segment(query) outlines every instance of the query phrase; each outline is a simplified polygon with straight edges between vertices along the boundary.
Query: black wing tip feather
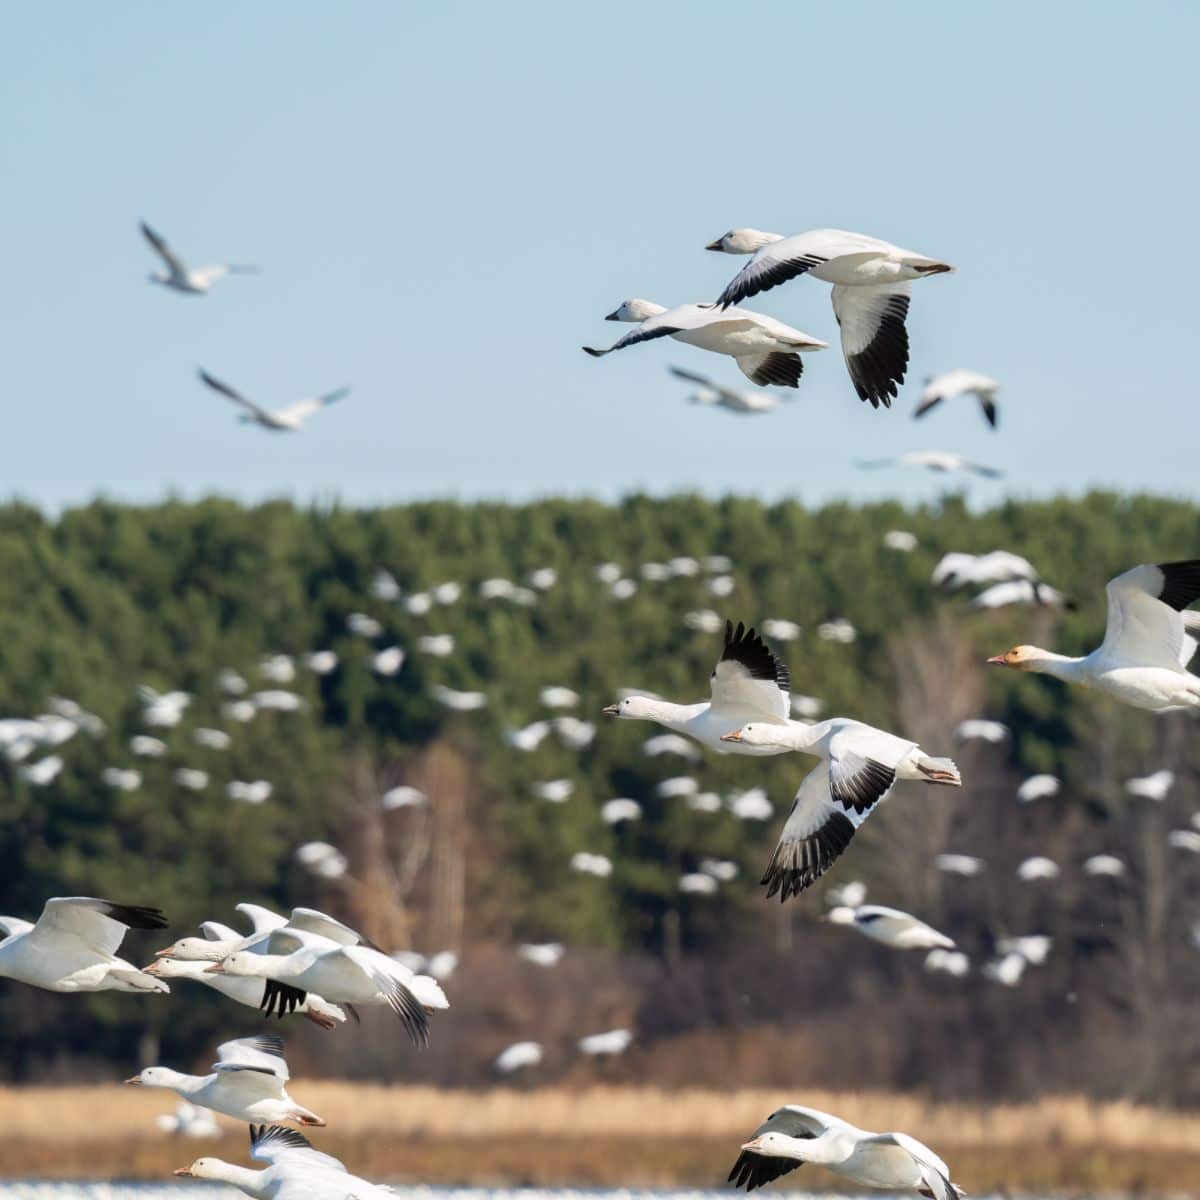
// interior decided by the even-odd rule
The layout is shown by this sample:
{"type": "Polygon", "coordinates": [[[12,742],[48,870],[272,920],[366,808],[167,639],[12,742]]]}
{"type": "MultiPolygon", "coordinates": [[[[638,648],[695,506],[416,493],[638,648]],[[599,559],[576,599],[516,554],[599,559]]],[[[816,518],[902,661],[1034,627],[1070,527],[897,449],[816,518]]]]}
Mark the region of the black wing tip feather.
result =
{"type": "Polygon", "coordinates": [[[105,901],[104,914],[131,929],[146,930],[159,930],[167,928],[169,923],[162,911],[154,907],[126,905],[105,901]]]}
{"type": "Polygon", "coordinates": [[[905,322],[909,307],[909,296],[897,295],[889,298],[885,306],[875,335],[864,349],[846,359],[852,381],[861,400],[871,403],[876,409],[881,404],[890,408],[892,398],[898,396],[898,386],[904,382],[909,359],[909,340],[905,322]]]}
{"type": "Polygon", "coordinates": [[[800,255],[793,259],[783,260],[756,271],[752,262],[730,282],[715,303],[724,309],[806,273],[813,268],[827,261],[824,257],[813,255],[800,255]]]}
{"type": "MultiPolygon", "coordinates": [[[[306,991],[269,979],[265,983],[263,997],[259,1007],[267,1016],[274,1015],[281,1018],[299,1009],[306,999],[306,991]]],[[[279,1046],[282,1050],[282,1041],[279,1046]]]]}
{"type": "Polygon", "coordinates": [[[421,1049],[429,1045],[429,1024],[426,1012],[414,994],[400,980],[393,980],[385,992],[388,1005],[400,1019],[411,1041],[421,1049]]]}
{"type": "Polygon", "coordinates": [[[760,883],[768,887],[767,900],[779,892],[781,903],[786,902],[793,894],[797,896],[813,884],[842,854],[853,838],[855,827],[846,816],[836,812],[831,814],[823,826],[805,839],[779,843],[775,850],[760,883]]]}
{"type": "Polygon", "coordinates": [[[1164,603],[1178,611],[1186,609],[1200,597],[1200,559],[1195,559],[1156,564],[1164,577],[1164,582],[1158,598],[1164,603]]]}
{"type": "Polygon", "coordinates": [[[867,759],[864,766],[853,775],[844,777],[831,782],[831,798],[844,808],[860,814],[867,812],[891,789],[896,778],[894,769],[872,759],[867,759]]]}
{"type": "Polygon", "coordinates": [[[785,387],[798,388],[800,379],[803,373],[803,363],[799,354],[790,352],[776,352],[768,355],[751,376],[751,381],[760,386],[774,385],[785,387]]]}
{"type": "Polygon", "coordinates": [[[770,648],[752,626],[748,628],[740,620],[736,627],[727,618],[724,645],[720,661],[734,661],[745,667],[753,679],[773,682],[784,692],[790,691],[790,674],[787,666],[770,648]]]}
{"type": "Polygon", "coordinates": [[[279,1125],[259,1125],[249,1124],[249,1133],[251,1152],[265,1145],[275,1144],[298,1149],[312,1149],[312,1145],[304,1135],[295,1130],[279,1125]]]}
{"type": "Polygon", "coordinates": [[[607,353],[607,350],[600,350],[586,346],[581,347],[585,353],[595,358],[601,357],[607,353]]]}
{"type": "Polygon", "coordinates": [[[263,1034],[249,1040],[249,1045],[256,1050],[279,1057],[284,1057],[284,1040],[277,1035],[263,1034]]]}
{"type": "Polygon", "coordinates": [[[748,1193],[795,1169],[801,1164],[797,1161],[783,1158],[773,1158],[755,1154],[749,1151],[741,1151],[726,1180],[734,1184],[735,1188],[744,1188],[748,1193]]]}

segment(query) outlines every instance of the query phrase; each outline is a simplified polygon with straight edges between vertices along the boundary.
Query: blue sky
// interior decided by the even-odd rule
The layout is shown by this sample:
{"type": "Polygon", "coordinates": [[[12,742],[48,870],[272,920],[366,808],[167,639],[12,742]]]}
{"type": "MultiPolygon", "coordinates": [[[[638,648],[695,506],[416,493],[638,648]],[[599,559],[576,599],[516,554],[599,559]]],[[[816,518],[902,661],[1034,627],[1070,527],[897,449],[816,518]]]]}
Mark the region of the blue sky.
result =
{"type": "MultiPolygon", "coordinates": [[[[955,449],[1008,471],[1003,483],[971,482],[975,501],[1103,486],[1196,495],[1193,343],[1198,7],[1185,5],[661,3],[653,5],[290,3],[244,5],[42,4],[9,9],[0,60],[4,213],[5,428],[0,463],[5,490],[55,508],[101,493],[136,500],[211,492],[369,503],[435,495],[509,497],[695,488],[803,497],[937,494],[942,482],[921,472],[855,472],[851,460],[918,448],[955,449]],[[959,271],[915,286],[910,378],[892,412],[874,412],[855,397],[836,348],[811,357],[795,402],[762,420],[691,408],[665,366],[676,362],[739,383],[732,361],[659,340],[595,362],[580,352],[623,331],[601,317],[631,294],[673,304],[712,298],[744,261],[703,251],[706,242],[738,223],[787,233],[828,224],[872,234],[955,263],[959,271]],[[349,383],[354,393],[295,437],[237,424],[232,407],[194,381],[199,364],[270,405],[349,383]],[[257,261],[262,276],[229,280],[204,299],[170,295],[145,281],[156,264],[135,229],[145,216],[192,261],[257,261]],[[1002,432],[991,435],[968,404],[910,421],[922,377],[960,365],[1001,379],[1002,432]]],[[[802,279],[750,304],[837,345],[828,286],[802,279]]]]}

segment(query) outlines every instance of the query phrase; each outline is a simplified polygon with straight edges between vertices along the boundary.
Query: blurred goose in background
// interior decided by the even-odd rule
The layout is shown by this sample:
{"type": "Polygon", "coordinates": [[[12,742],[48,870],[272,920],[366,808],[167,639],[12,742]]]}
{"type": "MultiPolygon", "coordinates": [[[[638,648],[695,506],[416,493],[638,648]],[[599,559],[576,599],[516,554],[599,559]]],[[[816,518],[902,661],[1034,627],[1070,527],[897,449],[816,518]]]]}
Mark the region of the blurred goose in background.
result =
{"type": "Polygon", "coordinates": [[[890,530],[884,534],[883,542],[886,548],[903,553],[910,553],[918,548],[919,542],[916,535],[908,531],[902,530],[890,530]]]}
{"type": "Polygon", "coordinates": [[[961,778],[953,760],[928,756],[917,744],[852,719],[836,718],[809,726],[752,722],[724,736],[723,740],[809,754],[825,761],[803,779],[776,847],[761,882],[768,887],[767,898],[779,893],[781,902],[811,886],[846,849],[857,830],[900,779],[961,787],[961,778]]]}
{"type": "Polygon", "coordinates": [[[283,1054],[284,1044],[281,1038],[266,1035],[228,1041],[218,1047],[218,1060],[206,1076],[189,1075],[161,1066],[148,1067],[126,1080],[125,1084],[172,1090],[191,1103],[243,1121],[295,1122],[304,1125],[324,1126],[326,1122],[310,1110],[298,1105],[288,1094],[285,1086],[290,1076],[283,1054]]]}
{"type": "Polygon", "coordinates": [[[979,875],[985,869],[986,863],[980,858],[963,854],[949,853],[944,853],[936,856],[934,864],[937,869],[945,873],[954,874],[963,877],[973,877],[979,875]]]}
{"type": "Polygon", "coordinates": [[[601,808],[601,818],[606,824],[613,825],[628,821],[641,819],[642,807],[635,800],[628,798],[615,798],[606,802],[601,808]]]}
{"type": "Polygon", "coordinates": [[[590,1056],[614,1056],[624,1053],[633,1041],[633,1032],[627,1029],[619,1028],[600,1033],[586,1036],[579,1040],[578,1047],[583,1054],[590,1056]]]}
{"type": "Polygon", "coordinates": [[[689,396],[689,403],[701,406],[719,407],[740,415],[751,415],[764,414],[772,411],[783,403],[783,398],[767,393],[727,388],[714,382],[706,376],[675,367],[668,367],[669,372],[678,378],[700,385],[698,389],[689,396]]]}
{"type": "Polygon", "coordinates": [[[1148,776],[1131,778],[1125,782],[1125,792],[1132,796],[1160,802],[1166,799],[1175,781],[1175,774],[1171,770],[1163,768],[1148,776]]]}
{"type": "Polygon", "coordinates": [[[214,264],[190,270],[183,261],[170,247],[164,238],[144,221],[138,226],[145,239],[162,260],[166,270],[150,274],[150,281],[179,292],[191,294],[206,294],[214,283],[229,275],[242,274],[257,274],[260,270],[258,266],[238,264],[214,264]]]}
{"type": "Polygon", "coordinates": [[[815,1163],[858,1184],[895,1191],[914,1191],[933,1200],[956,1200],[965,1193],[950,1181],[950,1169],[932,1150],[905,1134],[892,1132],[878,1134],[862,1130],[834,1116],[815,1109],[789,1104],[772,1113],[745,1144],[728,1177],[735,1186],[750,1191],[773,1181],[805,1163],[815,1163]]]}
{"type": "Polygon", "coordinates": [[[653,736],[645,741],[642,746],[642,752],[649,757],[656,757],[666,754],[674,755],[689,761],[697,761],[701,756],[694,742],[678,734],[667,733],[653,736]]]}
{"type": "Polygon", "coordinates": [[[1053,939],[1045,935],[1026,935],[1014,937],[1001,938],[996,941],[996,949],[1000,955],[1019,954],[1029,965],[1042,965],[1046,960],[1053,945],[1053,939]]]}
{"type": "Polygon", "coordinates": [[[753,256],[719,296],[717,304],[723,309],[804,274],[833,284],[831,299],[840,330],[844,356],[851,380],[861,400],[888,407],[905,377],[910,353],[906,322],[910,299],[910,281],[954,269],[948,264],[871,237],[838,229],[817,229],[786,237],[749,228],[734,228],[705,248],[712,251],[753,256]]]}
{"type": "Polygon", "coordinates": [[[743,374],[758,386],[773,385],[796,388],[804,368],[799,352],[809,352],[826,348],[826,343],[764,315],[739,308],[724,310],[712,304],[696,303],[669,309],[646,300],[634,298],[625,301],[604,319],[638,324],[638,328],[604,350],[582,347],[591,357],[600,357],[638,343],[667,336],[698,348],[732,356],[743,374]]]}
{"type": "Polygon", "coordinates": [[[1056,776],[1049,774],[1038,774],[1028,778],[1021,783],[1016,792],[1017,800],[1021,803],[1031,803],[1041,799],[1050,798],[1059,794],[1061,785],[1059,780],[1056,776]]]}
{"type": "Polygon", "coordinates": [[[553,685],[542,688],[539,694],[539,700],[543,706],[553,708],[568,708],[577,706],[580,699],[579,694],[570,687],[553,685]]]}
{"type": "Polygon", "coordinates": [[[539,1043],[531,1041],[522,1041],[508,1046],[494,1059],[493,1067],[502,1074],[509,1074],[519,1070],[540,1064],[543,1057],[543,1049],[539,1043]]]}
{"type": "Polygon", "coordinates": [[[680,892],[685,894],[714,895],[719,891],[719,884],[716,878],[706,873],[700,872],[694,872],[681,875],[678,885],[680,892]]]}
{"type": "Polygon", "coordinates": [[[938,473],[966,472],[993,479],[1003,477],[1003,471],[972,462],[961,455],[953,452],[932,450],[908,452],[887,458],[875,460],[857,460],[856,465],[861,468],[872,469],[899,466],[921,467],[938,473]]]}
{"type": "Polygon", "coordinates": [[[554,967],[562,958],[565,951],[563,943],[523,944],[518,947],[517,952],[519,957],[525,961],[544,968],[554,967]]]}
{"type": "Polygon", "coordinates": [[[929,951],[925,959],[924,966],[927,971],[945,973],[957,978],[965,977],[970,972],[970,962],[968,956],[960,951],[941,948],[936,948],[929,951]]]}
{"type": "Polygon", "coordinates": [[[785,747],[730,744],[722,737],[751,720],[785,725],[790,717],[790,680],[787,668],[752,628],[726,621],[723,651],[710,677],[711,701],[687,705],[668,702],[642,695],[629,696],[603,710],[606,715],[626,719],[651,720],[677,733],[685,734],[717,752],[762,755],[784,753],[785,747]]]}
{"type": "Polygon", "coordinates": [[[381,807],[386,811],[404,808],[422,807],[427,804],[428,800],[426,793],[415,787],[408,785],[402,785],[392,788],[385,792],[381,799],[381,807]]]}
{"type": "Polygon", "coordinates": [[[1200,559],[1175,562],[1139,565],[1110,580],[1106,586],[1108,614],[1105,636],[1101,646],[1085,657],[1070,657],[1029,645],[1020,645],[987,660],[989,664],[1022,671],[1051,675],[1066,682],[1096,688],[1133,707],[1155,711],[1179,707],[1200,708],[1200,679],[1185,670],[1198,644],[1185,630],[1183,610],[1200,598],[1200,559]]]}
{"type": "Polygon", "coordinates": [[[991,585],[979,593],[971,602],[972,608],[993,610],[1013,605],[1073,609],[1077,607],[1071,599],[1058,590],[1040,581],[1012,580],[991,585]]]}
{"type": "Polygon", "coordinates": [[[980,740],[993,744],[1001,744],[1009,740],[1011,733],[1008,727],[1001,722],[978,718],[963,721],[956,728],[953,735],[955,740],[962,741],[980,740]]]}
{"type": "Polygon", "coordinates": [[[931,576],[932,585],[954,591],[973,585],[981,585],[1018,580],[1036,582],[1040,577],[1032,563],[1024,557],[1005,550],[996,550],[981,554],[951,552],[945,553],[935,566],[931,576]]]}
{"type": "Polygon", "coordinates": [[[186,1138],[203,1139],[214,1139],[222,1137],[222,1130],[211,1112],[181,1100],[172,1114],[159,1114],[155,1119],[156,1128],[165,1133],[178,1135],[186,1138]]]}
{"type": "Polygon", "coordinates": [[[570,861],[570,868],[578,873],[591,875],[600,878],[607,878],[611,876],[613,868],[611,860],[605,856],[584,851],[574,853],[570,861]]]}
{"type": "Polygon", "coordinates": [[[487,706],[488,699],[485,693],[474,691],[460,691],[441,685],[435,684],[431,689],[431,693],[436,700],[444,706],[454,711],[463,712],[477,711],[487,706]]]}
{"type": "Polygon", "coordinates": [[[1083,872],[1089,876],[1118,878],[1124,875],[1126,871],[1125,863],[1118,857],[1106,854],[1099,854],[1090,857],[1083,862],[1083,872]]]}
{"type": "Polygon", "coordinates": [[[1060,869],[1054,861],[1044,856],[1033,856],[1021,862],[1017,869],[1017,878],[1024,882],[1030,882],[1045,881],[1055,879],[1060,875],[1060,869]]]}
{"type": "Polygon", "coordinates": [[[0,917],[0,927],[7,935],[0,944],[0,976],[52,991],[68,993],[112,990],[127,992],[169,992],[169,987],[116,955],[128,929],[155,930],[167,927],[166,919],[158,908],[123,905],[102,899],[85,897],[60,897],[47,900],[36,924],[13,917],[0,917]]]}
{"type": "Polygon", "coordinates": [[[920,418],[943,401],[961,396],[973,397],[979,404],[985,419],[992,429],[997,428],[998,414],[995,399],[999,386],[997,381],[974,371],[963,369],[955,369],[926,380],[920,402],[913,413],[914,420],[920,418]]]}
{"type": "Polygon", "coordinates": [[[319,410],[344,398],[351,390],[347,387],[302,400],[287,406],[270,410],[263,408],[201,368],[198,372],[199,378],[209,387],[242,407],[246,411],[238,419],[244,423],[255,423],[266,429],[274,431],[299,431],[307,419],[319,410]]]}
{"type": "Polygon", "coordinates": [[[879,905],[861,905],[855,908],[847,906],[836,906],[826,914],[826,920],[834,924],[851,926],[868,938],[898,949],[926,949],[935,948],[952,949],[956,946],[953,940],[912,915],[900,910],[879,905]]]}

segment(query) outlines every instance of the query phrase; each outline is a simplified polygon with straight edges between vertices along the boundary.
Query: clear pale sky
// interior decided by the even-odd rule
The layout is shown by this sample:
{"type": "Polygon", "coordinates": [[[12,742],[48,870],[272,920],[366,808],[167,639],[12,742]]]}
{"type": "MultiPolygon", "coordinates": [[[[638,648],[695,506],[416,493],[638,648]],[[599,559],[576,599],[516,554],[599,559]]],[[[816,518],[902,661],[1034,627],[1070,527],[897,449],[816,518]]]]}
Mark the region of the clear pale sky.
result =
{"type": "Polygon", "coordinates": [[[0,63],[5,231],[0,309],[5,359],[0,475],[4,491],[56,508],[102,494],[139,501],[216,491],[248,499],[279,495],[369,503],[438,495],[505,497],[694,489],[823,498],[936,494],[944,483],[920,471],[856,472],[851,460],[920,448],[954,449],[1008,471],[1003,483],[970,482],[973,501],[1108,486],[1197,496],[1195,318],[1199,7],[1186,4],[655,3],[646,5],[315,3],[45,3],[8,7],[0,63]],[[794,403],[762,419],[685,406],[686,388],[664,371],[675,362],[748,387],[730,360],[661,340],[594,362],[579,351],[626,331],[601,319],[628,295],[672,304],[711,299],[745,260],[704,252],[704,243],[740,223],[785,233],[830,225],[872,234],[956,264],[959,271],[916,284],[910,320],[913,360],[896,408],[876,413],[856,399],[842,364],[827,285],[800,279],[749,303],[834,344],[811,357],[794,403]],[[354,392],[293,436],[237,424],[234,407],[195,381],[199,364],[270,406],[349,383],[354,392]],[[178,296],[146,283],[157,263],[136,230],[144,216],[194,264],[226,260],[262,263],[262,276],[227,280],[206,297],[178,296]],[[1001,380],[1001,433],[989,433],[971,404],[953,404],[914,425],[910,418],[924,376],[961,365],[1001,380]]]}

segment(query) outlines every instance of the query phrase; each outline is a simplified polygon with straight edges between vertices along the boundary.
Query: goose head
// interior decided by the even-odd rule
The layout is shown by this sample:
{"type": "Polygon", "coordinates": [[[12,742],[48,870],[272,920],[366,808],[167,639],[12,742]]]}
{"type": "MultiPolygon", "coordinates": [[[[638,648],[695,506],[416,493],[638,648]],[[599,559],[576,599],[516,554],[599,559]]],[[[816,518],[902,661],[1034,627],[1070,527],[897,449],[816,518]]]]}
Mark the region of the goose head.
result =
{"type": "Polygon", "coordinates": [[[602,710],[604,715],[627,719],[654,719],[659,710],[659,702],[648,697],[636,696],[629,696],[614,704],[607,706],[602,710]]]}
{"type": "Polygon", "coordinates": [[[782,240],[782,236],[750,228],[734,228],[706,246],[706,250],[738,255],[748,255],[753,254],[766,245],[782,240]]]}
{"type": "Polygon", "coordinates": [[[1041,665],[1048,660],[1049,656],[1047,652],[1037,647],[1029,645],[1018,645],[1001,655],[991,657],[987,659],[988,665],[1000,666],[1022,671],[1037,671],[1041,665]]]}
{"type": "Polygon", "coordinates": [[[741,744],[765,746],[790,746],[788,726],[782,725],[775,725],[765,722],[753,722],[745,725],[738,730],[722,735],[721,741],[741,744]]]}
{"type": "Polygon", "coordinates": [[[220,943],[199,937],[186,937],[179,940],[172,945],[155,953],[156,957],[161,959],[170,958],[191,961],[220,961],[226,954],[220,943]]]}
{"type": "Polygon", "coordinates": [[[604,320],[637,323],[667,311],[665,307],[640,298],[630,298],[621,303],[614,311],[606,316],[604,320]]]}

